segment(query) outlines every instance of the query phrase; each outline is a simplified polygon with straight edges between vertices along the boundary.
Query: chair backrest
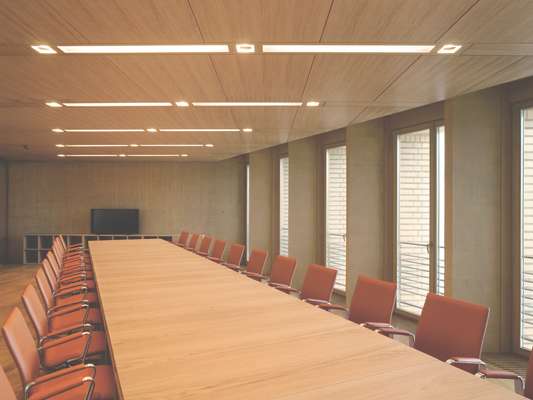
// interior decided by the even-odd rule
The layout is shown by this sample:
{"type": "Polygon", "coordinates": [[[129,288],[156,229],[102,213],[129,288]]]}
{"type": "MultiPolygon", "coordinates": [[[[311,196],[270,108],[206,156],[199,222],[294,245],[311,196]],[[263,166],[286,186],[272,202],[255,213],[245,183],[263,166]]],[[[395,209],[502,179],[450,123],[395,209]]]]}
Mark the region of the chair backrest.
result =
{"type": "Polygon", "coordinates": [[[221,259],[223,255],[225,248],[226,242],[223,240],[215,240],[211,254],[211,258],[212,257],[216,259],[221,259]]]}
{"type": "Polygon", "coordinates": [[[313,299],[327,301],[329,302],[331,297],[337,273],[337,269],[330,268],[316,264],[309,265],[305,276],[300,295],[300,299],[313,299]]]}
{"type": "Polygon", "coordinates": [[[349,319],[356,323],[375,322],[390,323],[395,304],[396,294],[396,285],[395,283],[374,279],[363,275],[359,275],[354,292],[352,296],[349,314],[349,319]]]}
{"type": "Polygon", "coordinates": [[[279,255],[278,255],[273,262],[270,279],[270,282],[283,285],[289,286],[291,285],[296,265],[296,260],[295,258],[279,255]]]}
{"type": "Polygon", "coordinates": [[[189,237],[189,232],[185,231],[181,231],[181,232],[178,239],[178,244],[183,245],[183,246],[186,245],[188,237],[189,237]]]}
{"type": "Polygon", "coordinates": [[[263,273],[264,266],[268,257],[268,252],[261,250],[254,249],[251,253],[248,262],[247,267],[245,271],[259,274],[263,273]]]}
{"type": "Polygon", "coordinates": [[[52,270],[57,279],[61,276],[61,269],[56,257],[55,258],[54,254],[49,252],[47,256],[43,261],[44,263],[44,261],[48,262],[48,263],[52,269],[52,270]]]}
{"type": "Polygon", "coordinates": [[[199,234],[193,233],[191,236],[187,245],[187,249],[192,249],[194,250],[196,248],[199,237],[199,234]]]}
{"type": "Polygon", "coordinates": [[[58,235],[55,239],[61,246],[64,252],[65,251],[66,251],[68,247],[65,241],[63,236],[62,235],[58,235]]]}
{"type": "Polygon", "coordinates": [[[44,307],[39,298],[38,294],[33,285],[29,284],[25,289],[22,295],[22,300],[25,308],[28,314],[36,332],[39,338],[46,336],[48,333],[48,324],[46,311],[44,307]]]}
{"type": "Polygon", "coordinates": [[[2,328],[3,337],[16,364],[20,374],[23,385],[26,385],[39,375],[40,367],[39,357],[34,340],[21,312],[16,306],[9,315],[2,328]]]}
{"type": "MultiPolygon", "coordinates": [[[[430,293],[426,297],[424,306],[419,320],[414,347],[419,350],[440,360],[445,361],[453,357],[467,357],[480,358],[490,309],[486,307],[430,293]]],[[[466,371],[473,373],[478,373],[478,366],[460,367],[466,371]]]]}
{"type": "Polygon", "coordinates": [[[5,400],[17,400],[15,393],[5,373],[4,369],[0,365],[0,392],[2,395],[2,399],[5,400]]]}
{"type": "Polygon", "coordinates": [[[45,259],[44,259],[42,263],[43,268],[49,284],[52,289],[55,292],[57,290],[58,286],[57,278],[56,277],[49,262],[45,259]]]}
{"type": "Polygon", "coordinates": [[[53,299],[53,294],[49,283],[44,271],[42,265],[37,271],[35,277],[36,282],[42,297],[44,300],[47,310],[54,306],[53,299]]]}
{"type": "Polygon", "coordinates": [[[200,244],[199,251],[199,252],[204,253],[208,253],[211,244],[212,238],[209,236],[204,236],[200,244]]]}
{"type": "Polygon", "coordinates": [[[228,257],[226,262],[233,265],[240,266],[241,264],[242,259],[245,247],[243,245],[239,244],[232,244],[229,251],[228,257]]]}

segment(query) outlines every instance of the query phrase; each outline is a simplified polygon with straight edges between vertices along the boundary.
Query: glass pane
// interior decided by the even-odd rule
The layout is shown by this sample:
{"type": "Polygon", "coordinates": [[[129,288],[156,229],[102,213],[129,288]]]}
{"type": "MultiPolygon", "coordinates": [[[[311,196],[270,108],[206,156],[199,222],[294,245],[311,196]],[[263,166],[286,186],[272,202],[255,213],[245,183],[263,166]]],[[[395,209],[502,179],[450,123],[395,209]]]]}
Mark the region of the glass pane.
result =
{"type": "Polygon", "coordinates": [[[246,228],[245,226],[246,232],[246,260],[250,259],[249,258],[250,250],[250,165],[246,163],[246,228]]]}
{"type": "Polygon", "coordinates": [[[338,270],[335,287],[340,290],[344,291],[346,287],[346,146],[333,147],[326,151],[326,265],[338,270]]]}
{"type": "Polygon", "coordinates": [[[289,157],[280,158],[280,214],[279,218],[280,232],[279,254],[286,256],[288,256],[289,232],[289,157]]]}
{"type": "Polygon", "coordinates": [[[533,343],[533,107],[522,110],[521,116],[521,139],[522,146],[521,157],[522,161],[521,166],[521,290],[520,347],[531,351],[533,343]]]}
{"type": "Polygon", "coordinates": [[[397,218],[397,277],[398,289],[397,304],[398,308],[419,315],[430,287],[430,256],[429,252],[430,234],[430,129],[420,131],[397,136],[398,161],[397,172],[398,213],[397,218]]]}

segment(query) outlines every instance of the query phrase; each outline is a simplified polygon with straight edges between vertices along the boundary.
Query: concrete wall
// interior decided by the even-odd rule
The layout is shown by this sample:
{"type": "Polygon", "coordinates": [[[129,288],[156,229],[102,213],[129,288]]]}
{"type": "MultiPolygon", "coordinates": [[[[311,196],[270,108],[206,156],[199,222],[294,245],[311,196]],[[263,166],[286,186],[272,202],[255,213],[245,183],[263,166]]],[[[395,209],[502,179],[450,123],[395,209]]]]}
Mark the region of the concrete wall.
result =
{"type": "Polygon", "coordinates": [[[0,161],[0,265],[7,263],[7,235],[8,231],[7,220],[7,196],[8,186],[7,188],[8,181],[7,177],[8,169],[7,163],[3,161],[0,161]]]}
{"type": "Polygon", "coordinates": [[[347,155],[347,252],[347,295],[349,304],[358,274],[362,274],[381,279],[385,276],[385,255],[384,251],[385,229],[385,133],[383,120],[379,119],[348,127],[346,135],[347,155]]]}
{"type": "Polygon", "coordinates": [[[23,233],[44,233],[79,233],[90,232],[90,208],[140,208],[140,233],[177,233],[182,229],[210,234],[234,242],[244,242],[243,210],[244,206],[244,160],[236,158],[215,163],[171,163],[161,162],[139,163],[54,162],[50,163],[28,162],[9,162],[9,208],[8,212],[9,240],[8,250],[10,263],[21,263],[23,233]]]}

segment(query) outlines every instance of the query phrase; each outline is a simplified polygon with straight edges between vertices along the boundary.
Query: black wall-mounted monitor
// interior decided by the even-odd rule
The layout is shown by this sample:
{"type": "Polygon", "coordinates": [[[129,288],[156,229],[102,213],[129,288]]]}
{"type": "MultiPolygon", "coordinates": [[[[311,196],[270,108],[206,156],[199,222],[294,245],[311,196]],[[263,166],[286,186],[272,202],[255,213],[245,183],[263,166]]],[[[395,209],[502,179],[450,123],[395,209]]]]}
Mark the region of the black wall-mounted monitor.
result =
{"type": "Polygon", "coordinates": [[[91,209],[91,233],[96,234],[139,234],[139,209],[91,209]]]}

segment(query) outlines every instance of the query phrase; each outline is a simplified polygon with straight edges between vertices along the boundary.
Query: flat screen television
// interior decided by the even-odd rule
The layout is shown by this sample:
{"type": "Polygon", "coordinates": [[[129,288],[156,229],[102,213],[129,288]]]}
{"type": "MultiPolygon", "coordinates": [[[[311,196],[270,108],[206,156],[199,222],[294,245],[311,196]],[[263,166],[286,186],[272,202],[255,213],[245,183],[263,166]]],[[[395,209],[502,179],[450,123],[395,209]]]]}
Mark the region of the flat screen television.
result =
{"type": "Polygon", "coordinates": [[[139,209],[91,209],[91,233],[96,234],[139,234],[139,209]]]}

